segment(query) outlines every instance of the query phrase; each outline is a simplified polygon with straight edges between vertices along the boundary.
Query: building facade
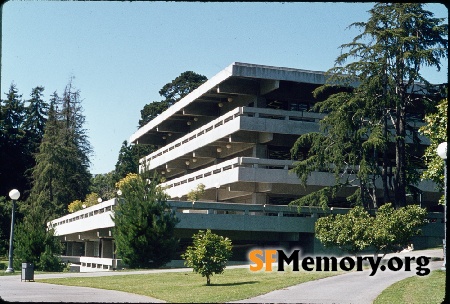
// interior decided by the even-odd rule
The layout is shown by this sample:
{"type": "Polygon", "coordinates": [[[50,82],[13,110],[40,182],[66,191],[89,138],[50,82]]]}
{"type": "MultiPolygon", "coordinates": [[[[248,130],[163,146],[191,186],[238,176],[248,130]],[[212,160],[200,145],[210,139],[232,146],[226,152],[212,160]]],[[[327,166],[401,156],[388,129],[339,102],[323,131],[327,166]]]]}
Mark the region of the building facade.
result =
{"type": "MultiPolygon", "coordinates": [[[[162,185],[170,197],[170,204],[180,220],[175,232],[181,240],[180,253],[198,229],[211,229],[234,240],[235,259],[243,260],[249,248],[256,246],[281,246],[287,248],[300,248],[305,252],[318,254],[327,250],[314,238],[314,223],[317,218],[331,212],[310,208],[288,207],[290,201],[327,186],[333,185],[335,181],[332,173],[315,171],[308,179],[306,187],[301,186],[299,178],[291,172],[294,162],[291,158],[290,150],[299,136],[306,133],[319,131],[319,122],[325,115],[310,111],[317,100],[313,97],[313,90],[326,83],[326,73],[287,68],[238,63],[233,63],[155,118],[131,136],[130,142],[136,144],[150,144],[158,146],[157,150],[141,159],[140,171],[154,172],[166,178],[162,185]],[[187,202],[187,194],[202,183],[206,191],[200,202],[187,202]]],[[[66,246],[64,259],[78,265],[81,271],[120,269],[120,262],[115,255],[112,219],[116,198],[57,219],[49,223],[66,246]]],[[[424,230],[424,237],[416,239],[416,248],[434,246],[441,243],[443,235],[442,213],[430,213],[430,223],[424,230]]],[[[419,203],[433,211],[441,194],[431,181],[423,181],[417,186],[421,192],[419,203]]],[[[335,207],[344,207],[345,197],[351,192],[342,191],[340,196],[334,201],[335,207]]],[[[412,115],[409,123],[415,128],[420,127],[424,122],[412,115]]],[[[346,209],[333,208],[335,213],[344,213],[346,209]]],[[[422,137],[423,146],[429,144],[428,139],[422,137]]]]}
{"type": "MultiPolygon", "coordinates": [[[[241,63],[233,63],[201,86],[144,126],[131,136],[130,143],[158,145],[159,149],[141,159],[141,171],[155,172],[166,177],[166,181],[163,185],[172,199],[186,200],[186,194],[200,183],[205,185],[206,193],[203,199],[209,201],[260,204],[285,205],[295,199],[327,186],[335,185],[333,174],[326,172],[314,172],[308,179],[306,188],[301,186],[298,177],[289,170],[293,168],[294,161],[291,159],[290,150],[300,135],[319,131],[319,122],[325,114],[310,112],[312,107],[318,100],[313,97],[313,90],[326,83],[326,73],[279,67],[273,67],[241,63]]],[[[436,192],[435,185],[429,181],[423,181],[417,186],[421,193],[420,202],[423,206],[435,206],[440,194],[436,192]]],[[[423,124],[421,118],[410,115],[410,125],[417,129],[423,124]]],[[[340,191],[341,196],[335,199],[336,206],[344,206],[348,192],[340,191]]],[[[423,147],[429,144],[429,140],[421,136],[423,147]]],[[[396,157],[392,153],[393,164],[396,157]]],[[[379,197],[383,197],[380,189],[379,197]]]]}

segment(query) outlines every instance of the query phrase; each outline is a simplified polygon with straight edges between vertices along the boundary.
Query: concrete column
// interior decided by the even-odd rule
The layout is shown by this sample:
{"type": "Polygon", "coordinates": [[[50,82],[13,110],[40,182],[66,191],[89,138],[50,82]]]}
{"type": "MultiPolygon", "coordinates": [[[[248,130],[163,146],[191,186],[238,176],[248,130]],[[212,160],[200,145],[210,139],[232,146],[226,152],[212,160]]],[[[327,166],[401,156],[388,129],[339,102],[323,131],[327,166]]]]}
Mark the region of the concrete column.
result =
{"type": "Polygon", "coordinates": [[[262,96],[257,96],[256,100],[255,101],[254,107],[259,108],[266,108],[267,104],[266,98],[262,96]]]}
{"type": "Polygon", "coordinates": [[[263,193],[252,193],[252,204],[260,204],[262,205],[267,203],[267,194],[263,193]]]}
{"type": "Polygon", "coordinates": [[[86,241],[85,244],[85,256],[90,257],[94,257],[94,244],[95,246],[94,242],[88,241],[86,241]]]}
{"type": "Polygon", "coordinates": [[[113,258],[113,245],[112,240],[107,239],[103,239],[102,248],[101,257],[106,258],[113,258]]]}
{"type": "Polygon", "coordinates": [[[267,158],[267,146],[265,145],[260,144],[256,144],[253,148],[252,153],[252,157],[259,158],[267,158]]]}

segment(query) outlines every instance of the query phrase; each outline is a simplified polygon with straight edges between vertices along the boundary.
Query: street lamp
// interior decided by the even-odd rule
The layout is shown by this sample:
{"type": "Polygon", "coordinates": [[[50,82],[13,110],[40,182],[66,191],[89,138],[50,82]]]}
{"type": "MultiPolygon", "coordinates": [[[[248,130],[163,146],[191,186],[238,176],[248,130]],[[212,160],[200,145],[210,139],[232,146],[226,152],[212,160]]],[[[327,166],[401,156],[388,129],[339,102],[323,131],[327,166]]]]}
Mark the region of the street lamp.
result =
{"type": "Polygon", "coordinates": [[[446,271],[446,243],[447,227],[446,229],[447,221],[447,165],[446,161],[447,157],[447,142],[444,142],[439,144],[436,150],[438,156],[444,160],[444,239],[443,243],[444,255],[444,260],[443,265],[440,269],[446,271]]]}
{"type": "Polygon", "coordinates": [[[8,267],[5,272],[10,273],[14,272],[13,263],[13,248],[14,228],[15,208],[15,202],[20,196],[20,192],[16,189],[14,189],[9,192],[9,197],[10,197],[12,201],[12,205],[11,226],[10,234],[9,251],[9,262],[8,267]]]}

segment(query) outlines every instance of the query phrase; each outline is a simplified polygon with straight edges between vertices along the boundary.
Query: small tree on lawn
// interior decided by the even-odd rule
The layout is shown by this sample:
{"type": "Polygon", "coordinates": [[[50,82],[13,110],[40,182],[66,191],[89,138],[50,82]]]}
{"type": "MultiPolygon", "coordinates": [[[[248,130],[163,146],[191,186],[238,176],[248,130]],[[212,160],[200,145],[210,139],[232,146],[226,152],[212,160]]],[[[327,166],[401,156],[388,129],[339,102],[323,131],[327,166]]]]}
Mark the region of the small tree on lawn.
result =
{"type": "Polygon", "coordinates": [[[213,233],[208,229],[206,232],[201,230],[193,236],[193,245],[188,247],[186,251],[182,256],[185,261],[185,265],[193,268],[193,271],[200,274],[207,279],[207,285],[210,285],[210,277],[214,274],[220,274],[224,271],[226,264],[232,253],[232,241],[226,237],[223,237],[213,233]]]}

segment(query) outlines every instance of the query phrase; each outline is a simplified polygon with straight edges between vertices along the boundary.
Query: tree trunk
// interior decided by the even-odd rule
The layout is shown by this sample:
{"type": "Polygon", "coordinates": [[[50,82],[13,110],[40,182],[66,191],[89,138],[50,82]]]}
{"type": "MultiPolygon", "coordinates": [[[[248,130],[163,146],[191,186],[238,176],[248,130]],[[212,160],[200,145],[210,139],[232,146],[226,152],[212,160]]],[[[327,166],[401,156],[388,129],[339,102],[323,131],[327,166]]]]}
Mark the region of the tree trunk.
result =
{"type": "Polygon", "coordinates": [[[406,139],[405,118],[405,99],[403,89],[399,89],[403,91],[400,94],[400,103],[397,108],[396,119],[397,117],[396,126],[396,161],[395,184],[396,185],[395,192],[395,204],[397,208],[402,207],[406,205],[406,150],[405,143],[406,139]]]}
{"type": "Polygon", "coordinates": [[[210,276],[207,275],[206,277],[207,279],[207,285],[210,285],[210,276]]]}

